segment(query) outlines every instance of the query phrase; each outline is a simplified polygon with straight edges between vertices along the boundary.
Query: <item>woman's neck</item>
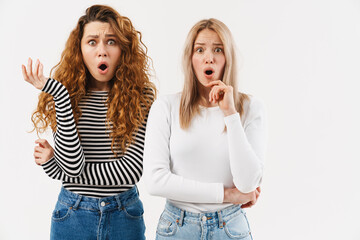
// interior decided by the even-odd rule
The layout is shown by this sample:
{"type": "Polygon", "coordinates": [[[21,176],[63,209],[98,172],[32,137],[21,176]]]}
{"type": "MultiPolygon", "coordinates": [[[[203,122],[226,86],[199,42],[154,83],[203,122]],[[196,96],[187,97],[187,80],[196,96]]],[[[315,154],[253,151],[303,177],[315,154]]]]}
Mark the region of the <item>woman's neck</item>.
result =
{"type": "Polygon", "coordinates": [[[214,107],[219,105],[217,103],[213,103],[209,101],[209,94],[211,90],[211,88],[205,87],[200,83],[197,83],[198,92],[198,96],[197,103],[202,106],[207,107],[214,107]]]}
{"type": "Polygon", "coordinates": [[[89,90],[94,91],[109,91],[110,89],[110,83],[109,81],[105,82],[102,82],[98,81],[95,79],[91,77],[89,83],[89,90]]]}

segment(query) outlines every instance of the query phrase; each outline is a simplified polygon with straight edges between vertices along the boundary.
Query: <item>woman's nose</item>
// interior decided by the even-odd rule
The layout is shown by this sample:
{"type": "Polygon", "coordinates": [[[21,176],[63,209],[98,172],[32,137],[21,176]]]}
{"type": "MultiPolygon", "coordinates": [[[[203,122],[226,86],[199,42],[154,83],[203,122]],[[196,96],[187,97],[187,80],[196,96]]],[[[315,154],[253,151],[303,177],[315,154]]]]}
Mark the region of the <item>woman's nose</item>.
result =
{"type": "Polygon", "coordinates": [[[101,42],[101,43],[98,44],[98,55],[99,57],[103,57],[107,56],[107,53],[105,44],[101,42]]]}
{"type": "Polygon", "coordinates": [[[212,53],[208,53],[206,54],[205,55],[205,63],[210,63],[208,64],[213,63],[214,63],[214,57],[212,53]]]}

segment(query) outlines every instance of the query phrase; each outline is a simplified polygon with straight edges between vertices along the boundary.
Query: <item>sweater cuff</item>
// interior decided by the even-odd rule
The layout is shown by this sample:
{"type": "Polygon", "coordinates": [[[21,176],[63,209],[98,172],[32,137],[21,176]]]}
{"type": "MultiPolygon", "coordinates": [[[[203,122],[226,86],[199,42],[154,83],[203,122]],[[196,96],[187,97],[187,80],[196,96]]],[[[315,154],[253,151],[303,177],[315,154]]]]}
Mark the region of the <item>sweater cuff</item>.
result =
{"type": "Polygon", "coordinates": [[[217,192],[216,190],[217,194],[217,200],[216,198],[217,203],[223,203],[224,199],[224,188],[223,184],[219,184],[218,188],[217,186],[217,192]]]}
{"type": "Polygon", "coordinates": [[[233,124],[235,122],[240,122],[241,124],[240,115],[239,113],[234,113],[234,114],[224,117],[224,119],[226,126],[233,124]]]}
{"type": "Polygon", "coordinates": [[[56,165],[55,158],[56,157],[53,157],[46,162],[41,165],[45,171],[52,167],[55,163],[56,165]]]}
{"type": "Polygon", "coordinates": [[[55,98],[59,96],[57,95],[61,95],[61,94],[65,88],[62,84],[54,79],[50,78],[49,78],[42,89],[42,91],[51,95],[55,98]]]}

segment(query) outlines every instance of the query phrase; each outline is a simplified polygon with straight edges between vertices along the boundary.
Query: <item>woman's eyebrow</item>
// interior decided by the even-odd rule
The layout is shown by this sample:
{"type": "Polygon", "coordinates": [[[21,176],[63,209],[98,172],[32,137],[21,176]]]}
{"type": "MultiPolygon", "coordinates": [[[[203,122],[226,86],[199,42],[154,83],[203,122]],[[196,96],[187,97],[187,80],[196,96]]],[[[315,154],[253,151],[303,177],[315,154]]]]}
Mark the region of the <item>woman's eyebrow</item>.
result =
{"type": "MultiPolygon", "coordinates": [[[[205,45],[205,43],[199,42],[195,42],[194,45],[205,45]]],[[[211,45],[222,46],[224,45],[221,43],[214,43],[211,45]]]]}
{"type": "MultiPolygon", "coordinates": [[[[95,35],[89,34],[91,35],[87,35],[86,38],[99,38],[99,35],[95,35]]],[[[114,34],[106,34],[105,37],[116,37],[116,35],[114,34]]]]}
{"type": "Polygon", "coordinates": [[[87,35],[86,38],[99,38],[99,35],[87,35]]]}

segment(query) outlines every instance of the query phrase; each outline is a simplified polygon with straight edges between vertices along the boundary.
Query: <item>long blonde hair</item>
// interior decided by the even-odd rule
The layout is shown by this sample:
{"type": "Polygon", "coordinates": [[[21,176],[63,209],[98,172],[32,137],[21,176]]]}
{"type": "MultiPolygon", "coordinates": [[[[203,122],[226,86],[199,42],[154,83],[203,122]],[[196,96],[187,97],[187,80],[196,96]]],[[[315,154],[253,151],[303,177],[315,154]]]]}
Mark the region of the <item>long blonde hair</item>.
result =
{"type": "MultiPolygon", "coordinates": [[[[89,78],[90,74],[83,61],[81,50],[81,41],[86,24],[94,21],[107,22],[113,29],[118,39],[121,50],[120,61],[113,79],[110,82],[111,86],[106,103],[108,107],[107,116],[107,128],[112,124],[110,136],[112,142],[111,149],[116,156],[120,151],[125,151],[129,144],[134,141],[133,135],[137,132],[138,128],[142,126],[152,103],[156,95],[156,89],[154,84],[150,82],[149,78],[150,70],[149,62],[150,60],[146,53],[147,49],[141,40],[142,34],[134,28],[130,20],[126,17],[122,16],[115,10],[109,6],[99,5],[94,5],[86,9],[86,14],[79,18],[77,25],[68,38],[64,51],[62,52],[60,62],[52,68],[51,72],[55,71],[52,77],[63,84],[67,89],[69,94],[76,124],[81,116],[81,111],[78,105],[80,101],[85,95],[88,90],[89,78]]],[[[57,130],[55,107],[52,95],[42,92],[39,96],[39,100],[37,108],[33,114],[31,119],[37,132],[44,132],[49,125],[53,131],[57,130]]]]}
{"type": "Polygon", "coordinates": [[[185,42],[185,47],[183,55],[183,68],[185,80],[180,103],[180,124],[181,128],[186,129],[190,126],[192,118],[199,113],[199,106],[197,101],[199,96],[197,86],[197,79],[192,66],[192,59],[194,43],[198,35],[202,30],[207,29],[211,30],[217,33],[221,40],[224,46],[224,51],[226,62],[222,81],[227,85],[232,86],[234,90],[233,96],[236,110],[242,115],[243,113],[243,103],[249,97],[245,94],[238,92],[237,69],[237,65],[234,41],[231,33],[227,26],[219,20],[212,18],[208,19],[205,19],[198,22],[193,26],[189,33],[185,42]]]}

